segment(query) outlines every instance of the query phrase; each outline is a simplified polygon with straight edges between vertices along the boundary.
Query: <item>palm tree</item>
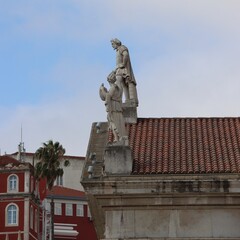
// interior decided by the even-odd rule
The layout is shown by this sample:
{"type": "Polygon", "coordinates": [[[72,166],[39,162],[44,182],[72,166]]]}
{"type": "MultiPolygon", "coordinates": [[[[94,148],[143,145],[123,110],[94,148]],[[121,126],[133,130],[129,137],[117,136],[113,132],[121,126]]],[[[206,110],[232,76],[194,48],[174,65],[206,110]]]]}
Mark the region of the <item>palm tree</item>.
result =
{"type": "MultiPolygon", "coordinates": [[[[62,167],[61,166],[60,160],[62,160],[65,153],[65,150],[59,142],[55,142],[55,143],[51,140],[47,141],[49,142],[43,143],[42,147],[38,148],[36,152],[35,153],[36,158],[40,159],[39,160],[35,167],[35,173],[36,177],[38,180],[42,179],[46,179],[47,185],[48,190],[51,191],[51,202],[50,206],[51,216],[51,232],[52,240],[54,239],[54,208],[53,189],[54,183],[57,178],[57,177],[62,176],[64,172],[62,167]]],[[[65,167],[69,166],[69,162],[68,160],[64,160],[63,165],[65,167]]]]}

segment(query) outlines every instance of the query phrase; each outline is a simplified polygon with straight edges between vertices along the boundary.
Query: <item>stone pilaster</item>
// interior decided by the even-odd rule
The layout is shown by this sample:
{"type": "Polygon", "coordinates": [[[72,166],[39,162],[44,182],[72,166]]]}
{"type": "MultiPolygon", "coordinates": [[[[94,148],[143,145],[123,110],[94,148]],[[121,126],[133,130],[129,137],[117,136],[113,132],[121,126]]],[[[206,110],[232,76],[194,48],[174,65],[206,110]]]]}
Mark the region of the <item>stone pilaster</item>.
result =
{"type": "Polygon", "coordinates": [[[124,118],[126,123],[136,123],[137,121],[137,104],[133,101],[129,100],[129,101],[122,104],[123,114],[124,118]]]}
{"type": "Polygon", "coordinates": [[[128,140],[123,140],[121,141],[116,143],[110,144],[108,144],[105,150],[104,158],[105,172],[107,175],[116,174],[124,175],[128,175],[131,173],[132,169],[133,160],[132,157],[132,152],[128,144],[128,140]]]}

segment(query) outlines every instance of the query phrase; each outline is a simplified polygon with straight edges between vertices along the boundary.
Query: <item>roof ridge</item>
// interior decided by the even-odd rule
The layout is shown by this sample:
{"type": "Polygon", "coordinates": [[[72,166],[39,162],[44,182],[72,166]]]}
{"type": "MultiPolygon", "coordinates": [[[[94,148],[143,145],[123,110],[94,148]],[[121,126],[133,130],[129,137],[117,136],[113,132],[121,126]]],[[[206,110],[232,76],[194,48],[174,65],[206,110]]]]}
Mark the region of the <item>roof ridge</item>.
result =
{"type": "Polygon", "coordinates": [[[143,117],[138,117],[138,120],[149,119],[149,120],[152,119],[240,119],[240,116],[236,117],[145,117],[147,118],[143,117]]]}

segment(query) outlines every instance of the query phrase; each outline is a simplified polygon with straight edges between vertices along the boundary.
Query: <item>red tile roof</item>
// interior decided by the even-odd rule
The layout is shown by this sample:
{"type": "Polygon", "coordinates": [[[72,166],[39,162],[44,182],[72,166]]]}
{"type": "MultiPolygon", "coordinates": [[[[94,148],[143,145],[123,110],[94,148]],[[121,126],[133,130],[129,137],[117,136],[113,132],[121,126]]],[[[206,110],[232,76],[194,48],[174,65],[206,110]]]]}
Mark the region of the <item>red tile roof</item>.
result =
{"type": "MultiPolygon", "coordinates": [[[[82,191],[77,190],[68,188],[61,186],[54,186],[53,189],[53,193],[55,197],[56,199],[56,197],[67,198],[84,197],[85,195],[86,194],[82,191]]],[[[47,191],[47,196],[50,196],[51,194],[51,193],[48,189],[47,191]]]]}
{"type": "Polygon", "coordinates": [[[136,124],[127,124],[129,135],[130,146],[133,152],[133,174],[176,174],[209,173],[240,173],[240,118],[139,118],[136,124]]]}
{"type": "Polygon", "coordinates": [[[4,156],[0,156],[0,165],[6,165],[10,163],[15,164],[13,165],[18,165],[22,163],[20,162],[14,158],[11,157],[7,155],[2,155],[4,156]]]}

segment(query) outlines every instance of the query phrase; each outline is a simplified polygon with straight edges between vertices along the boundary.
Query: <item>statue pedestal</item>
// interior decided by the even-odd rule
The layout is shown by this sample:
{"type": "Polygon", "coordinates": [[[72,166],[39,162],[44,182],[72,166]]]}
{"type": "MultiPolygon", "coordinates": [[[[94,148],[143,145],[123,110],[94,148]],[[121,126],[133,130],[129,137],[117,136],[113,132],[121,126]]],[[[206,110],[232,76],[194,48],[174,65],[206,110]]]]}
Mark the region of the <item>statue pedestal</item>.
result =
{"type": "Polygon", "coordinates": [[[121,142],[117,142],[117,143],[110,144],[106,146],[104,157],[105,172],[107,175],[116,174],[120,174],[129,175],[132,171],[132,166],[133,162],[132,157],[132,152],[128,144],[121,144],[121,142]]]}
{"type": "Polygon", "coordinates": [[[130,100],[128,102],[122,103],[123,115],[124,118],[126,123],[136,123],[137,121],[137,105],[134,101],[130,100]]]}

